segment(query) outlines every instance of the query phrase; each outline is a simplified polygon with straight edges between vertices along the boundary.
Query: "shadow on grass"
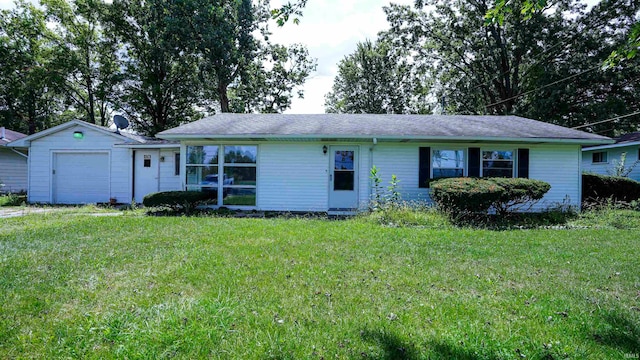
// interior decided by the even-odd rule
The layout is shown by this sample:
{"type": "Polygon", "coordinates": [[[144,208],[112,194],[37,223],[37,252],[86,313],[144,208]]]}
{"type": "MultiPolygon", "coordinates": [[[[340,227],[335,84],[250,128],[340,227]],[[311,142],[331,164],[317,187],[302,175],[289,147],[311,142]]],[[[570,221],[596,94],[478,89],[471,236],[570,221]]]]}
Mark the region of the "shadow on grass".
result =
{"type": "Polygon", "coordinates": [[[380,330],[378,331],[367,331],[361,333],[363,340],[376,344],[383,350],[383,355],[377,359],[384,360],[410,360],[426,358],[433,359],[447,359],[468,360],[491,359],[497,358],[497,356],[491,355],[479,355],[471,351],[448,343],[437,341],[432,341],[428,343],[426,350],[426,354],[422,354],[416,349],[415,345],[408,343],[399,337],[391,333],[380,330]]]}
{"type": "Polygon", "coordinates": [[[382,348],[384,355],[380,358],[381,360],[404,359],[410,360],[414,359],[418,359],[418,352],[412,344],[405,343],[402,339],[395,335],[381,330],[377,331],[372,331],[366,330],[361,333],[363,340],[376,344],[382,348]]]}
{"type": "Polygon", "coordinates": [[[623,310],[611,311],[605,314],[603,318],[607,325],[605,329],[601,331],[597,331],[593,336],[598,343],[618,349],[627,354],[638,354],[640,351],[640,325],[632,320],[631,320],[623,315],[623,310]]]}

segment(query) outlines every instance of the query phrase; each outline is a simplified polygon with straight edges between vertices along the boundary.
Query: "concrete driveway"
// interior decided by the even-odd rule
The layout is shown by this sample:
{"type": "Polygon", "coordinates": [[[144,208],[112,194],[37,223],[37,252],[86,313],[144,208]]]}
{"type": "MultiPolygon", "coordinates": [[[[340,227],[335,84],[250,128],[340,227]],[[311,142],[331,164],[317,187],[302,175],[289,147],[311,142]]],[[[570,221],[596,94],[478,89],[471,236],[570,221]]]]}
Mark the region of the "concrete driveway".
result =
{"type": "Polygon", "coordinates": [[[17,217],[26,215],[30,214],[45,213],[57,211],[61,209],[51,208],[40,208],[18,207],[0,207],[0,218],[4,218],[17,217]]]}

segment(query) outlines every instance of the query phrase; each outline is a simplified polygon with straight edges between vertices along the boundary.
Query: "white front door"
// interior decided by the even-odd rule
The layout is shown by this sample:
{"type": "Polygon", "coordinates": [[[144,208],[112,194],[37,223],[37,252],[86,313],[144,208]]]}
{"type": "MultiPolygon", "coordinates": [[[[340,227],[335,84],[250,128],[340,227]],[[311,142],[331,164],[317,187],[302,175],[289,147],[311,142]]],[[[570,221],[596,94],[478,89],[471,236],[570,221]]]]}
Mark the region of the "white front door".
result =
{"type": "Polygon", "coordinates": [[[358,148],[356,147],[332,146],[330,154],[329,210],[342,211],[355,210],[358,206],[358,148]]]}
{"type": "Polygon", "coordinates": [[[134,185],[135,199],[136,203],[141,203],[145,195],[159,191],[159,150],[135,150],[134,163],[134,185]]]}

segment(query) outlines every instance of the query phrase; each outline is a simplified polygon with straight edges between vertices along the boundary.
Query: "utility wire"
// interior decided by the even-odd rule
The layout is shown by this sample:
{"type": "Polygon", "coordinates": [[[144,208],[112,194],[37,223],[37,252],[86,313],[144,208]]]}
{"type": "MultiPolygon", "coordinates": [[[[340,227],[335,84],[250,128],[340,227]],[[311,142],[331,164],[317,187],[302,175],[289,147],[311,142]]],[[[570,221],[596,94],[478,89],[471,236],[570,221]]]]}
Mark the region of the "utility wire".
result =
{"type": "Polygon", "coordinates": [[[636,111],[636,112],[616,117],[604,120],[586,124],[574,127],[571,128],[573,129],[577,129],[594,125],[596,125],[604,123],[611,121],[613,121],[632,116],[636,115],[640,115],[640,111],[636,111]]]}
{"type": "Polygon", "coordinates": [[[485,108],[489,108],[517,98],[531,93],[551,86],[582,75],[588,72],[601,68],[601,64],[593,67],[579,73],[563,78],[548,84],[542,86],[514,96],[485,106],[485,108]]]}

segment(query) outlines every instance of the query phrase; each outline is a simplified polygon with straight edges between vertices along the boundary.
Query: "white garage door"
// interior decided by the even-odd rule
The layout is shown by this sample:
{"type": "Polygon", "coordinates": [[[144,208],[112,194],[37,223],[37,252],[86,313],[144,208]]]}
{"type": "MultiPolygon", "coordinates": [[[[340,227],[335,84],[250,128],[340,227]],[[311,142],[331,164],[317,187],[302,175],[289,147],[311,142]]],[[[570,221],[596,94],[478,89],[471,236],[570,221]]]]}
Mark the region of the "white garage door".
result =
{"type": "Polygon", "coordinates": [[[109,201],[109,153],[54,153],[53,184],[53,202],[61,204],[105,203],[109,201]]]}

